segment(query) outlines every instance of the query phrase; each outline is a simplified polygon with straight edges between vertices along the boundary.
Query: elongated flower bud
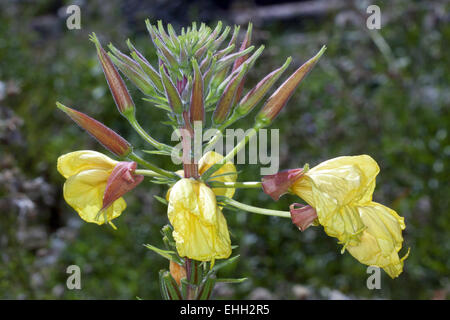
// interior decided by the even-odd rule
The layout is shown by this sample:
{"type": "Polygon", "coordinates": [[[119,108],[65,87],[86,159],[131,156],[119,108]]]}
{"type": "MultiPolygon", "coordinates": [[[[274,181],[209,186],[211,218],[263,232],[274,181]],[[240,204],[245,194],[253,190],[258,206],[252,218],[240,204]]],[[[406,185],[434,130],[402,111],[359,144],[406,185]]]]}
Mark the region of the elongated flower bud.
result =
{"type": "Polygon", "coordinates": [[[267,175],[262,178],[262,190],[276,201],[284,194],[288,192],[289,188],[302,176],[304,172],[303,169],[290,169],[288,170],[284,170],[272,175],[267,175]]]}
{"type": "Polygon", "coordinates": [[[101,63],[104,74],[107,81],[117,107],[121,113],[125,115],[127,114],[134,113],[134,103],[126,87],[124,82],[120,76],[113,63],[107,54],[102,47],[94,32],[89,39],[96,45],[98,57],[101,63]]]}
{"type": "MultiPolygon", "coordinates": [[[[249,23],[246,35],[241,45],[240,50],[241,51],[243,51],[250,46],[251,42],[252,30],[252,23],[249,23]]],[[[238,58],[234,63],[232,71],[236,70],[248,57],[248,53],[238,58]]],[[[241,82],[237,90],[236,95],[236,100],[238,100],[241,98],[243,89],[244,88],[245,78],[241,81],[241,82]]]]}
{"type": "Polygon", "coordinates": [[[122,72],[122,73],[126,75],[128,79],[134,83],[141,92],[149,96],[154,96],[154,91],[153,86],[150,80],[136,62],[137,67],[133,64],[129,64],[119,59],[111,53],[108,54],[111,60],[122,72]]]}
{"type": "Polygon", "coordinates": [[[222,58],[217,62],[216,71],[219,71],[226,67],[230,66],[235,60],[251,52],[254,48],[254,46],[252,46],[246,49],[229,55],[222,58]]]}
{"type": "Polygon", "coordinates": [[[201,72],[197,62],[193,57],[192,62],[194,73],[194,77],[191,96],[190,105],[190,120],[193,125],[195,121],[201,121],[203,124],[205,115],[203,96],[203,80],[201,72]]]}
{"type": "Polygon", "coordinates": [[[256,118],[258,122],[262,125],[267,125],[274,120],[279,113],[286,104],[296,88],[309,72],[315,65],[318,60],[322,55],[326,49],[324,45],[319,52],[312,58],[306,62],[291,75],[272,95],[268,100],[259,113],[256,118]]]}
{"type": "MultiPolygon", "coordinates": [[[[248,48],[250,46],[252,33],[252,23],[249,23],[246,35],[242,42],[240,49],[241,52],[248,48]]],[[[233,71],[237,69],[237,68],[249,57],[244,55],[237,59],[236,60],[234,63],[233,67],[233,71]]]]}
{"type": "Polygon", "coordinates": [[[240,26],[236,26],[235,24],[233,34],[228,44],[228,47],[232,45],[235,45],[236,40],[240,30],[240,26]]]}
{"type": "Polygon", "coordinates": [[[227,37],[231,29],[229,26],[226,26],[226,27],[220,37],[219,37],[215,40],[213,45],[211,49],[211,50],[215,50],[220,47],[220,46],[227,37]]]}
{"type": "Polygon", "coordinates": [[[172,110],[177,114],[181,114],[183,111],[183,106],[182,101],[177,89],[171,80],[164,68],[164,65],[160,65],[160,72],[167,99],[168,97],[169,104],[172,110]]]}
{"type": "Polygon", "coordinates": [[[221,97],[218,102],[212,118],[214,123],[217,124],[223,123],[226,120],[229,113],[233,106],[237,89],[248,69],[248,64],[245,64],[240,73],[235,76],[229,83],[225,89],[221,97]]]}
{"type": "MultiPolygon", "coordinates": [[[[257,59],[262,53],[265,47],[266,46],[262,45],[244,62],[248,65],[248,69],[251,69],[255,63],[257,59]]],[[[229,81],[239,73],[242,69],[244,65],[243,63],[241,66],[240,66],[235,70],[231,72],[225,80],[219,85],[218,90],[221,91],[227,85],[229,81]]]]}
{"type": "Polygon", "coordinates": [[[159,74],[152,66],[144,56],[131,44],[130,40],[128,40],[127,43],[131,51],[131,54],[134,60],[138,62],[143,71],[145,72],[152,82],[155,89],[162,93],[164,92],[164,90],[161,79],[159,74]]]}
{"type": "Polygon", "coordinates": [[[125,194],[135,188],[144,180],[144,176],[140,175],[134,175],[137,166],[136,162],[128,162],[124,161],[118,163],[114,168],[109,176],[103,197],[103,203],[102,210],[107,208],[115,201],[120,198],[125,194]]]}
{"type": "Polygon", "coordinates": [[[264,96],[267,92],[279,78],[290,64],[292,60],[290,56],[286,61],[283,66],[275,70],[270,73],[264,78],[250,91],[242,99],[236,109],[236,113],[241,117],[249,113],[258,103],[264,96]]]}
{"type": "Polygon", "coordinates": [[[131,153],[132,149],[131,145],[123,138],[118,134],[104,125],[98,121],[90,117],[85,114],[75,110],[67,107],[57,102],[57,107],[64,112],[75,122],[82,128],[86,131],[106,148],[118,156],[122,157],[126,156],[131,153]]]}

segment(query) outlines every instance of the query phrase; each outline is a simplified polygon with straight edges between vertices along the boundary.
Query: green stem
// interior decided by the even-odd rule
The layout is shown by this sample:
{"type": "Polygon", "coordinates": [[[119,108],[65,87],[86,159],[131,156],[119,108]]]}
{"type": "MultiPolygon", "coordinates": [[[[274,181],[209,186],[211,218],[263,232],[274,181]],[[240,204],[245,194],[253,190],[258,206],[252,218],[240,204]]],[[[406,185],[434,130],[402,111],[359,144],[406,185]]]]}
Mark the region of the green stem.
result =
{"type": "Polygon", "coordinates": [[[162,176],[164,176],[170,178],[174,178],[179,179],[178,175],[172,172],[164,170],[149,162],[143,159],[134,153],[130,153],[127,157],[132,160],[145,167],[162,176]]]}
{"type": "Polygon", "coordinates": [[[275,216],[287,218],[291,218],[291,213],[288,211],[283,211],[267,209],[248,205],[242,203],[232,199],[228,198],[227,198],[222,201],[227,204],[239,209],[249,212],[265,215],[275,216]]]}
{"type": "Polygon", "coordinates": [[[137,121],[133,114],[132,116],[127,117],[131,125],[135,130],[145,141],[159,150],[171,151],[172,147],[163,143],[161,143],[150,136],[140,125],[137,121]]]}
{"type": "Polygon", "coordinates": [[[151,177],[162,177],[162,175],[151,170],[139,169],[138,169],[134,171],[134,174],[139,175],[141,175],[151,177]]]}
{"type": "Polygon", "coordinates": [[[261,188],[263,183],[259,182],[227,182],[213,181],[209,181],[208,185],[213,188],[261,188]]]}

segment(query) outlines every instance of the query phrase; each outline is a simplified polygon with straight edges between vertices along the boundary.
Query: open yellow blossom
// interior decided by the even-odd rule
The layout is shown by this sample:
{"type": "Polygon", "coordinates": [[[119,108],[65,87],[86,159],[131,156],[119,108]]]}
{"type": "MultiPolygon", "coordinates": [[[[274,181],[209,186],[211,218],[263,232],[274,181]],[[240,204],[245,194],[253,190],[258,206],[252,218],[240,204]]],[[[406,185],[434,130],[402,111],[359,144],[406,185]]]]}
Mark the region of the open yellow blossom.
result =
{"type": "Polygon", "coordinates": [[[403,261],[408,255],[400,259],[398,253],[402,246],[403,239],[401,231],[405,229],[404,218],[399,216],[394,210],[372,201],[372,197],[379,168],[376,162],[368,155],[340,157],[328,160],[309,170],[292,185],[292,191],[303,199],[316,210],[318,220],[328,235],[338,238],[344,245],[343,252],[346,248],[360,263],[381,267],[393,278],[397,277],[403,270],[403,261]]]}
{"type": "MultiPolygon", "coordinates": [[[[110,175],[118,162],[98,152],[87,150],[82,150],[69,153],[59,157],[57,163],[57,169],[66,179],[63,191],[65,201],[74,209],[75,209],[83,220],[101,225],[105,223],[105,219],[97,217],[103,206],[103,198],[105,189],[110,175]]],[[[105,209],[106,217],[109,222],[113,219],[118,217],[126,209],[126,204],[122,197],[112,203],[109,207],[105,209]]]]}
{"type": "Polygon", "coordinates": [[[214,262],[215,259],[224,259],[229,257],[231,253],[231,244],[227,224],[221,210],[217,204],[214,192],[203,183],[192,179],[183,178],[176,182],[168,194],[168,218],[174,228],[173,236],[175,240],[178,253],[181,257],[186,257],[200,261],[210,261],[214,262]]]}
{"type": "Polygon", "coordinates": [[[292,191],[304,200],[316,210],[319,222],[324,228],[326,233],[331,236],[339,239],[344,244],[354,244],[358,243],[361,232],[366,228],[357,209],[357,206],[366,204],[372,201],[372,196],[375,186],[375,180],[379,170],[377,163],[368,155],[361,155],[359,156],[345,156],[331,159],[322,163],[308,171],[292,185],[292,191]]]}

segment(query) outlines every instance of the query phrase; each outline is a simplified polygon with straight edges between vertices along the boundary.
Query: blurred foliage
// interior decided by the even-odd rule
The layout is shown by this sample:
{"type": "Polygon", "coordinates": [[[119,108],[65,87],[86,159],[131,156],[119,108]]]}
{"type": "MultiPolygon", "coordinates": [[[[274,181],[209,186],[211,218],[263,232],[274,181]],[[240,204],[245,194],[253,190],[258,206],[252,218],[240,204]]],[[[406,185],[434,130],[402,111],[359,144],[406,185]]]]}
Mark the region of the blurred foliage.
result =
{"type": "MultiPolygon", "coordinates": [[[[234,244],[239,245],[240,260],[223,273],[224,277],[249,277],[248,282],[230,287],[229,298],[247,298],[256,287],[268,288],[278,298],[294,298],[291,284],[301,284],[315,290],[317,298],[329,287],[351,297],[405,299],[428,299],[449,288],[450,254],[449,184],[450,66],[449,46],[450,42],[449,6],[446,1],[404,1],[378,2],[384,15],[380,32],[365,29],[365,7],[352,7],[322,15],[271,21],[260,21],[255,26],[255,43],[266,45],[266,49],[246,83],[249,88],[266,74],[282,64],[286,56],[292,56],[291,72],[324,44],[328,47],[325,55],[291,99],[272,127],[280,129],[280,169],[300,167],[307,162],[313,166],[326,159],[342,155],[370,154],[382,167],[374,197],[376,201],[388,205],[406,218],[404,250],[412,248],[403,274],[394,280],[383,274],[381,290],[368,291],[366,268],[346,253],[342,255],[335,239],[327,237],[321,228],[311,228],[301,234],[288,220],[230,211],[226,213],[234,244]]],[[[205,11],[204,1],[188,5],[179,1],[160,1],[140,7],[135,1],[127,1],[128,6],[115,1],[106,6],[100,1],[82,2],[82,30],[67,30],[65,9],[59,1],[43,1],[32,5],[15,2],[0,2],[0,81],[19,87],[0,102],[1,119],[21,119],[16,129],[21,138],[16,142],[0,130],[0,209],[0,298],[133,299],[137,296],[147,299],[160,299],[157,278],[159,269],[167,268],[165,260],[148,251],[142,244],[161,245],[160,229],[167,221],[164,206],[153,199],[152,194],[163,195],[165,189],[147,182],[126,198],[129,208],[117,221],[118,230],[81,223],[76,214],[62,199],[63,178],[55,170],[56,159],[60,154],[81,149],[92,149],[104,152],[98,144],[55,108],[56,101],[85,112],[117,131],[139,148],[145,146],[117,112],[88,35],[94,30],[104,45],[110,42],[125,50],[127,37],[155,63],[155,58],[150,39],[144,31],[144,18],[160,19],[178,26],[200,19],[212,24],[219,18],[225,21],[233,15],[209,3],[206,8],[217,9],[205,11]],[[82,290],[65,290],[66,266],[78,264],[82,271],[82,290]],[[35,207],[29,212],[17,199],[29,199],[35,207]],[[33,233],[35,238],[22,234],[33,233]]],[[[158,122],[165,116],[141,99],[141,94],[132,88],[140,121],[157,139],[169,142],[169,130],[158,122]]],[[[286,209],[297,198],[288,195],[276,202],[257,190],[238,190],[236,198],[245,203],[277,209],[286,209]]],[[[259,179],[259,167],[250,165],[240,176],[241,181],[259,179]]],[[[167,167],[167,159],[155,157],[154,162],[167,167]]],[[[236,127],[248,128],[248,120],[236,123],[236,127]]]]}

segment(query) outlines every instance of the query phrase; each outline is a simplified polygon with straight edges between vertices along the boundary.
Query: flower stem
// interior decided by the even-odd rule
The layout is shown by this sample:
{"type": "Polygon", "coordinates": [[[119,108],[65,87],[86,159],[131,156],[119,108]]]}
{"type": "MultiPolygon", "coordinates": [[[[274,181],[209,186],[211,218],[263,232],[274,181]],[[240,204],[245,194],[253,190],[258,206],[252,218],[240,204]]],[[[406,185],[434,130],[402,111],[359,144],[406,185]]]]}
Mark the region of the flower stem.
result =
{"type": "Polygon", "coordinates": [[[137,121],[134,115],[126,117],[131,125],[135,130],[145,141],[159,150],[164,150],[170,152],[172,149],[172,147],[163,143],[160,142],[151,137],[140,125],[137,121]]]}
{"type": "Polygon", "coordinates": [[[215,181],[212,181],[208,182],[208,185],[213,188],[261,188],[263,183],[259,182],[225,182],[215,181]]]}
{"type": "Polygon", "coordinates": [[[133,152],[127,156],[127,157],[132,160],[145,167],[162,176],[164,176],[170,178],[174,178],[179,179],[178,175],[172,172],[164,170],[149,162],[143,159],[137,155],[133,152]]]}
{"type": "Polygon", "coordinates": [[[137,175],[141,175],[151,177],[163,177],[162,175],[158,173],[151,170],[139,169],[138,169],[133,172],[137,175]]]}
{"type": "Polygon", "coordinates": [[[263,208],[247,205],[232,199],[224,197],[224,198],[223,202],[236,208],[249,212],[265,215],[275,216],[287,218],[291,218],[291,213],[288,211],[284,211],[274,210],[263,208]]]}

